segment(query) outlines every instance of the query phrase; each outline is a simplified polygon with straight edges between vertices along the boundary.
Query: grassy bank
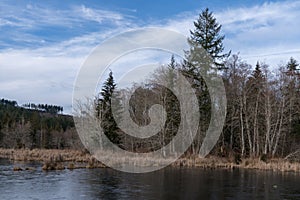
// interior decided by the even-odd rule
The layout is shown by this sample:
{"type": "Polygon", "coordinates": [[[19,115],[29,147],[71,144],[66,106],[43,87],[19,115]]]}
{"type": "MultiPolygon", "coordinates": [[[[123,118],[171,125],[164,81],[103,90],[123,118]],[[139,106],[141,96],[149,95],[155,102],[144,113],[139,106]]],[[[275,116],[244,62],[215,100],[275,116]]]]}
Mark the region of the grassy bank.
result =
{"type": "MultiPolygon", "coordinates": [[[[38,161],[43,163],[43,170],[55,170],[69,168],[67,169],[86,168],[95,168],[106,167],[91,156],[88,152],[75,150],[59,150],[53,149],[49,150],[45,149],[35,149],[31,150],[25,149],[0,149],[0,158],[4,158],[16,161],[38,161]]],[[[192,157],[186,158],[188,157],[181,158],[174,162],[171,166],[182,167],[194,167],[208,169],[215,169],[219,168],[226,169],[234,169],[241,168],[246,169],[267,170],[287,172],[289,171],[294,172],[300,172],[300,163],[293,163],[283,159],[271,159],[267,161],[263,161],[258,158],[249,159],[249,158],[241,160],[240,164],[235,163],[226,158],[224,158],[209,156],[211,157],[205,158],[192,157]]],[[[112,160],[122,163],[125,160],[131,160],[128,158],[119,158],[114,156],[112,160]]],[[[139,164],[143,163],[143,160],[134,160],[134,162],[139,164]]],[[[111,158],[110,154],[104,154],[111,158]]],[[[153,163],[157,164],[155,160],[153,163]]]]}
{"type": "Polygon", "coordinates": [[[90,154],[84,151],[72,150],[45,149],[35,149],[31,150],[27,149],[0,149],[0,158],[6,158],[11,160],[20,161],[50,161],[48,160],[60,161],[69,162],[67,161],[80,162],[88,162],[91,158],[90,154]]]}
{"type": "MultiPolygon", "coordinates": [[[[31,150],[27,149],[0,149],[0,158],[4,158],[15,161],[38,161],[42,163],[42,170],[62,170],[66,168],[70,169],[83,168],[95,168],[106,167],[94,158],[87,152],[75,150],[69,150],[47,149],[35,149],[31,150]]],[[[16,167],[16,171],[23,170],[16,167]]]]}
{"type": "Polygon", "coordinates": [[[225,158],[215,157],[211,157],[207,158],[193,158],[195,159],[187,158],[182,158],[176,161],[173,165],[178,166],[194,167],[198,167],[206,169],[215,169],[219,168],[226,169],[238,169],[236,168],[244,169],[267,170],[272,171],[291,172],[295,172],[300,173],[300,163],[292,163],[286,160],[282,159],[270,159],[269,161],[265,162],[261,160],[258,158],[250,158],[242,159],[241,163],[239,164],[232,162],[225,158]]]}

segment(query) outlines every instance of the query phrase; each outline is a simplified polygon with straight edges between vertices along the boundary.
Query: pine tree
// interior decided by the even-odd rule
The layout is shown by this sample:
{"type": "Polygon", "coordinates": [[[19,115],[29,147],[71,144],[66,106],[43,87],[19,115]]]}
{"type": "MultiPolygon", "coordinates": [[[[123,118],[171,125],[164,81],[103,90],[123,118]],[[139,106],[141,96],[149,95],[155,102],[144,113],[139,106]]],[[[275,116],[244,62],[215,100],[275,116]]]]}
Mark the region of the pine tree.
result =
{"type": "MultiPolygon", "coordinates": [[[[200,14],[198,20],[193,23],[195,27],[194,31],[190,31],[191,36],[187,39],[190,46],[190,50],[185,52],[185,58],[183,62],[183,72],[190,82],[193,88],[195,89],[198,100],[200,112],[199,131],[196,141],[200,141],[202,138],[202,134],[206,131],[208,127],[210,122],[211,112],[211,101],[208,89],[203,77],[209,77],[212,69],[224,69],[224,60],[229,57],[231,52],[223,54],[222,53],[224,49],[223,42],[225,35],[220,35],[221,27],[217,22],[215,17],[213,15],[211,11],[207,8],[200,14]],[[210,65],[214,63],[214,66],[210,65]]],[[[192,151],[194,152],[199,150],[199,144],[194,144],[192,151]]]]}
{"type": "MultiPolygon", "coordinates": [[[[173,92],[178,76],[177,78],[176,67],[177,69],[178,65],[175,60],[174,55],[172,55],[170,62],[170,63],[167,68],[167,77],[168,88],[167,90],[163,90],[163,95],[165,105],[164,105],[167,112],[167,117],[164,129],[165,131],[165,139],[164,143],[168,143],[177,133],[180,123],[181,120],[180,115],[180,104],[177,98],[173,92]]],[[[173,144],[170,149],[172,153],[173,152],[175,151],[175,148],[173,144]]]]}
{"type": "MultiPolygon", "coordinates": [[[[226,53],[222,54],[224,50],[223,41],[225,37],[224,35],[220,35],[221,25],[217,23],[216,18],[214,17],[212,11],[211,13],[207,7],[199,16],[198,20],[194,22],[195,30],[190,32],[191,35],[188,41],[191,47],[190,53],[193,57],[197,57],[200,51],[198,50],[201,48],[205,49],[212,59],[217,68],[222,69],[224,66],[224,59],[228,58],[231,52],[226,53]]],[[[200,55],[200,59],[203,59],[203,55],[200,55]]]]}
{"type": "MultiPolygon", "coordinates": [[[[96,110],[96,114],[99,119],[105,135],[110,139],[113,143],[118,144],[120,143],[120,136],[118,133],[119,128],[118,127],[116,121],[114,120],[114,116],[112,110],[112,106],[115,106],[116,113],[121,108],[120,104],[120,100],[116,98],[112,98],[114,92],[118,92],[116,90],[116,84],[113,77],[113,73],[111,72],[110,72],[108,77],[104,84],[100,93],[101,97],[97,100],[96,110]]],[[[117,96],[119,95],[114,95],[117,96]]]]}
{"type": "Polygon", "coordinates": [[[266,120],[264,104],[265,105],[264,99],[267,93],[265,93],[266,89],[266,79],[265,75],[262,70],[262,67],[267,67],[257,62],[256,66],[254,70],[248,80],[246,84],[247,102],[246,108],[245,108],[248,121],[247,122],[250,128],[250,133],[248,136],[250,156],[257,156],[261,153],[263,145],[262,142],[262,133],[266,132],[265,127],[265,120],[266,120]]]}
{"type": "Polygon", "coordinates": [[[289,72],[296,72],[294,71],[299,70],[299,65],[296,60],[295,60],[292,56],[287,64],[287,68],[289,72]]]}
{"type": "Polygon", "coordinates": [[[287,115],[289,116],[289,120],[290,132],[299,137],[300,123],[300,66],[298,62],[292,56],[286,66],[287,70],[286,74],[289,76],[288,80],[286,96],[290,105],[289,106],[289,111],[287,115]]]}

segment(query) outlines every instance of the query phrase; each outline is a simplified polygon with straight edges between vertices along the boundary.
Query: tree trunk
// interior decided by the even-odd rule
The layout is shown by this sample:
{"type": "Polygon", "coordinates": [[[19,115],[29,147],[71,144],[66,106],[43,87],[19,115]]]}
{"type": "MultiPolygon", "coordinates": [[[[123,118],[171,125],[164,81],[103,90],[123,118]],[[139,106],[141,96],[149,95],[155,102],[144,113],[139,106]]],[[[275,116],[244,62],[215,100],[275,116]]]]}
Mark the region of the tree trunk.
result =
{"type": "Polygon", "coordinates": [[[244,128],[243,113],[243,103],[241,99],[240,104],[240,113],[239,111],[240,115],[240,119],[241,131],[241,156],[244,156],[245,147],[244,134],[244,128]]]}

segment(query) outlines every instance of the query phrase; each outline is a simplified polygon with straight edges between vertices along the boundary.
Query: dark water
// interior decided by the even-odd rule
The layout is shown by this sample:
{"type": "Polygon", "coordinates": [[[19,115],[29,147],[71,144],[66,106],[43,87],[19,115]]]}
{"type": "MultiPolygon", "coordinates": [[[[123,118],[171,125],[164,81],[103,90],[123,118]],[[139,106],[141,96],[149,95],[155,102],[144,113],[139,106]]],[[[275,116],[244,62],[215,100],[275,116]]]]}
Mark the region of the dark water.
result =
{"type": "Polygon", "coordinates": [[[39,163],[12,163],[6,160],[0,160],[0,200],[31,199],[127,199],[231,199],[300,199],[300,174],[287,173],[262,172],[247,170],[207,170],[195,169],[167,168],[156,172],[145,174],[131,174],[119,172],[111,169],[83,169],[43,172],[39,163]],[[12,172],[13,165],[24,165],[37,167],[36,171],[28,171],[12,172]]]}

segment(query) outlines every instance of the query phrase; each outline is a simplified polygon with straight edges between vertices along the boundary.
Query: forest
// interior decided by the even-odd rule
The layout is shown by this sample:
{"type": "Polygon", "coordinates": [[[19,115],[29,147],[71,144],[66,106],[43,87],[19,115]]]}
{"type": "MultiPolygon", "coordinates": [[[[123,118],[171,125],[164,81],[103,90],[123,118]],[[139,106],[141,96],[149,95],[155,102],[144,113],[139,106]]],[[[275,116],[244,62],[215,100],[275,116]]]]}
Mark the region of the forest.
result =
{"type": "MultiPolygon", "coordinates": [[[[175,95],[167,88],[155,84],[157,79],[166,79],[171,87],[175,84],[178,73],[184,74],[194,89],[198,99],[200,116],[198,132],[186,154],[190,156],[197,156],[211,119],[211,100],[207,86],[201,74],[206,73],[207,75],[215,73],[222,77],[226,91],[227,105],[226,119],[221,136],[211,154],[223,157],[233,157],[237,162],[242,158],[260,158],[265,159],[277,157],[289,159],[299,159],[300,155],[300,64],[292,57],[283,64],[272,66],[258,60],[255,66],[248,64],[237,54],[232,54],[231,51],[224,53],[223,40],[225,36],[221,34],[221,26],[216,20],[212,12],[206,9],[199,15],[199,19],[194,22],[194,30],[190,30],[190,36],[188,40],[191,49],[185,52],[185,59],[176,61],[173,55],[167,68],[162,68],[153,73],[152,77],[143,84],[136,84],[130,88],[119,90],[113,76],[113,72],[110,73],[99,94],[95,99],[95,113],[107,137],[121,148],[134,152],[147,152],[157,150],[169,143],[176,134],[180,123],[180,105],[175,95]],[[112,106],[121,108],[125,101],[130,101],[130,115],[134,122],[140,125],[149,125],[149,109],[156,103],[163,105],[167,115],[166,123],[158,134],[146,139],[141,139],[128,135],[118,128],[112,113],[112,106]],[[212,59],[213,64],[208,68],[204,68],[199,49],[204,48],[212,59]],[[111,98],[114,92],[121,95],[117,98],[111,98]]],[[[173,148],[174,155],[177,149],[173,148]]]]}
{"type": "MultiPolygon", "coordinates": [[[[211,154],[223,157],[233,157],[237,161],[243,158],[271,158],[275,157],[295,159],[300,158],[300,64],[292,57],[283,64],[272,66],[258,60],[255,66],[250,65],[242,59],[238,53],[224,52],[223,40],[226,36],[221,34],[221,26],[217,21],[212,12],[207,9],[202,12],[194,23],[194,29],[190,31],[188,41],[190,48],[185,54],[185,58],[177,61],[173,55],[167,66],[156,71],[149,80],[142,84],[136,84],[130,88],[122,89],[116,84],[112,70],[97,97],[93,97],[93,114],[97,119],[105,134],[111,141],[123,149],[134,152],[147,152],[157,150],[169,143],[176,134],[180,125],[181,112],[179,99],[168,88],[155,84],[155,80],[164,79],[168,81],[169,87],[173,87],[176,82],[179,73],[183,74],[192,86],[197,97],[200,116],[197,134],[190,147],[186,152],[185,156],[197,156],[211,120],[211,102],[209,90],[201,74],[216,74],[222,78],[226,90],[227,108],[226,118],[221,135],[211,154]],[[112,104],[116,106],[117,111],[121,108],[125,101],[129,101],[130,107],[130,116],[134,122],[140,125],[149,125],[149,111],[152,105],[161,103],[167,114],[165,124],[157,134],[146,139],[141,139],[128,135],[119,128],[112,113],[112,104]],[[199,58],[199,51],[202,47],[211,56],[213,64],[208,68],[203,68],[203,64],[199,58]],[[118,94],[120,98],[112,98],[113,93],[118,94]],[[133,92],[133,96],[126,95],[133,92]]],[[[43,104],[37,104],[29,103],[19,107],[16,101],[1,99],[0,104],[0,148],[53,148],[57,149],[72,148],[83,148],[76,131],[72,116],[62,115],[63,108],[59,106],[43,104]]],[[[170,147],[172,152],[176,153],[176,148],[170,147]]]]}
{"type": "Polygon", "coordinates": [[[30,109],[27,105],[19,106],[17,102],[5,99],[0,99],[0,148],[26,148],[30,149],[37,148],[55,149],[72,148],[80,148],[81,143],[75,129],[72,116],[57,114],[62,111],[62,107],[53,105],[47,105],[39,104],[36,108],[32,102],[30,109]]]}

